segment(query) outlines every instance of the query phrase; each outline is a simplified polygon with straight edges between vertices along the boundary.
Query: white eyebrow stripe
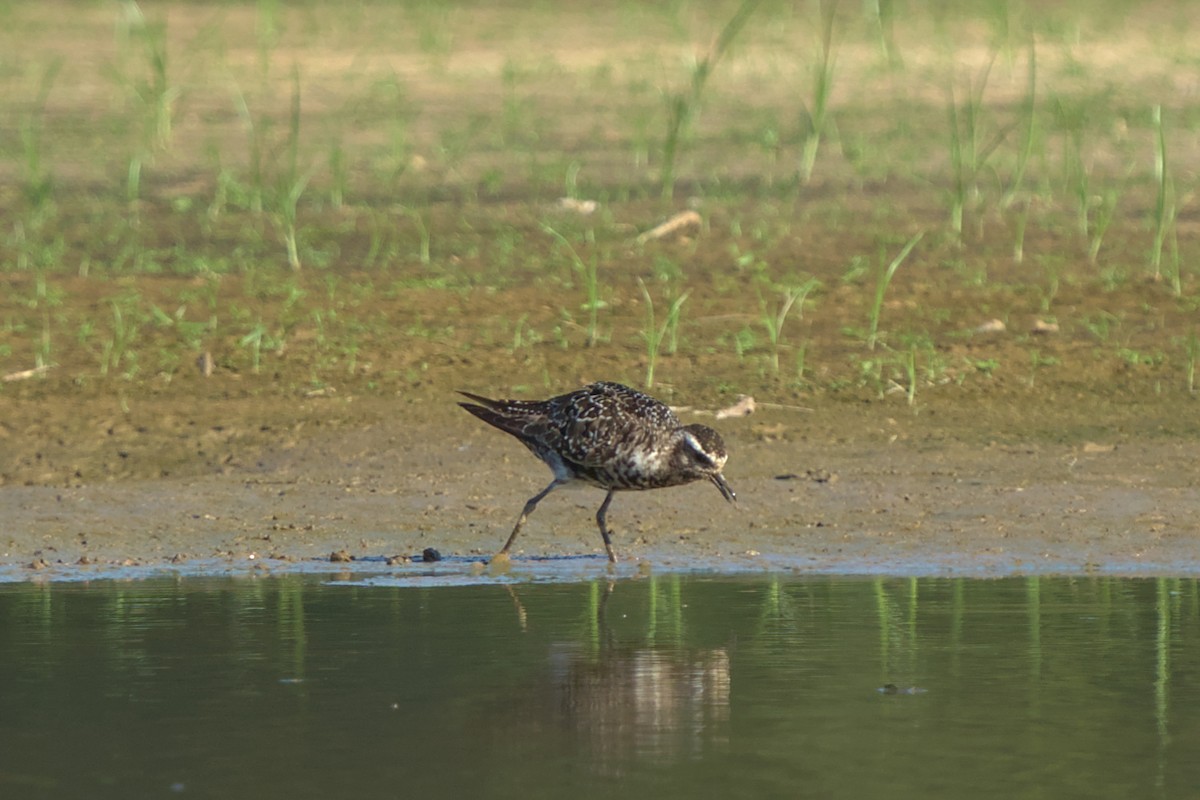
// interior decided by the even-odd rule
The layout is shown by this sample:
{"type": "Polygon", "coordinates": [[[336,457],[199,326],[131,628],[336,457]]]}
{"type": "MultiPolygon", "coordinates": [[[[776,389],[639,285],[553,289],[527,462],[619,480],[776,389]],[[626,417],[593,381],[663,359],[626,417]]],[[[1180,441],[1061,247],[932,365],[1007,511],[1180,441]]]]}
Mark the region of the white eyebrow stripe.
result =
{"type": "Polygon", "coordinates": [[[703,447],[695,436],[689,431],[685,431],[684,436],[685,440],[690,448],[696,453],[699,458],[709,465],[715,465],[715,462],[711,454],[703,447]]]}

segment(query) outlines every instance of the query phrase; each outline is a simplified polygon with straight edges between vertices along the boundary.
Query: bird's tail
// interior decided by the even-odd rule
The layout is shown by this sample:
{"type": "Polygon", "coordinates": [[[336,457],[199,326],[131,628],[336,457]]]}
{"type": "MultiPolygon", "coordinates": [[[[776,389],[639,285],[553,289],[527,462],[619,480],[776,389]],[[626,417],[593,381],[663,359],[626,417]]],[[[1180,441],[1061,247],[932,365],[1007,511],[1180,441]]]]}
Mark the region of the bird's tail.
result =
{"type": "Polygon", "coordinates": [[[495,400],[461,390],[457,393],[477,402],[473,403],[459,402],[460,406],[481,420],[501,430],[516,436],[520,436],[533,417],[537,415],[532,402],[509,400],[495,400]]]}

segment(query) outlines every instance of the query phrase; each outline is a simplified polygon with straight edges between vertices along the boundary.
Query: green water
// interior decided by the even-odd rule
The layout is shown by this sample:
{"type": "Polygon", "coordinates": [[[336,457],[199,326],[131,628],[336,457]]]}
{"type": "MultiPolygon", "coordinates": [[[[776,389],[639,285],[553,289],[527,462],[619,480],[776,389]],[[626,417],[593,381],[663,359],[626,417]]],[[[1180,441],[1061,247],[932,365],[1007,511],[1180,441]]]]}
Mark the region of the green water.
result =
{"type": "Polygon", "coordinates": [[[1200,792],[1200,589],[1196,580],[1068,579],[726,579],[671,577],[606,583],[428,588],[332,585],[313,577],[0,587],[0,797],[360,797],[637,797],[958,798],[1195,798],[1200,792]]]}

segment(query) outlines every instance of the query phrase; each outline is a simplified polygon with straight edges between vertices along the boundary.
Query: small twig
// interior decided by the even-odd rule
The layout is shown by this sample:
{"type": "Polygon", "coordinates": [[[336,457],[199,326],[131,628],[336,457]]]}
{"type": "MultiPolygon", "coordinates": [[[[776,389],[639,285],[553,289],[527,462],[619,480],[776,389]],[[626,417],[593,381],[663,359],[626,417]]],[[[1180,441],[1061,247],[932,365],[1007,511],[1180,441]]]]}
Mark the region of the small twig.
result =
{"type": "Polygon", "coordinates": [[[45,373],[57,365],[42,365],[31,369],[10,373],[0,378],[3,382],[12,382],[31,378],[45,373]]]}
{"type": "Polygon", "coordinates": [[[685,413],[690,413],[697,416],[714,416],[719,419],[734,416],[747,416],[755,410],[761,408],[777,410],[804,412],[812,412],[813,408],[800,406],[753,401],[753,397],[741,396],[736,404],[729,408],[715,411],[706,409],[698,409],[691,406],[670,406],[671,410],[676,414],[685,413]],[[744,404],[750,411],[738,408],[744,404]],[[745,403],[748,399],[749,403],[745,403]]]}
{"type": "Polygon", "coordinates": [[[757,407],[781,410],[808,412],[812,412],[814,409],[807,407],[793,405],[759,402],[757,407]]]}
{"type": "Polygon", "coordinates": [[[695,210],[688,210],[675,215],[665,222],[638,236],[636,240],[637,244],[644,244],[649,241],[665,237],[681,229],[692,226],[699,228],[702,224],[702,217],[695,210]]]}

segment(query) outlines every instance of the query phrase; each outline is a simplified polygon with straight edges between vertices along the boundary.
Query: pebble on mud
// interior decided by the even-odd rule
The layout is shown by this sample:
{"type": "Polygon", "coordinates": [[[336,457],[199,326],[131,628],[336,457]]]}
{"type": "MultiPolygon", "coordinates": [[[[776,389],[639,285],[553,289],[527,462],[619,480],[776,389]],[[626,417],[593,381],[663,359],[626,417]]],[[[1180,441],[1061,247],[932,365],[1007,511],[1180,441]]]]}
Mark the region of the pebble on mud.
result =
{"type": "Polygon", "coordinates": [[[1036,319],[1031,327],[1031,333],[1044,335],[1059,332],[1059,325],[1055,322],[1050,322],[1040,319],[1036,319]]]}
{"type": "Polygon", "coordinates": [[[750,416],[756,409],[756,403],[754,398],[749,395],[739,395],[735,403],[728,407],[715,411],[715,419],[720,419],[750,416]]]}
{"type": "Polygon", "coordinates": [[[774,480],[784,481],[806,479],[816,483],[836,483],[838,480],[838,475],[828,470],[822,469],[807,469],[803,475],[795,473],[787,473],[774,476],[774,480]]]}
{"type": "Polygon", "coordinates": [[[560,197],[557,202],[557,206],[560,210],[574,212],[585,216],[594,213],[598,207],[598,203],[593,200],[580,200],[569,197],[560,197]]]}

